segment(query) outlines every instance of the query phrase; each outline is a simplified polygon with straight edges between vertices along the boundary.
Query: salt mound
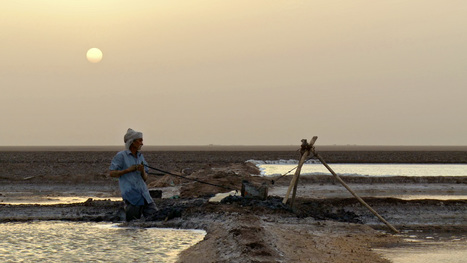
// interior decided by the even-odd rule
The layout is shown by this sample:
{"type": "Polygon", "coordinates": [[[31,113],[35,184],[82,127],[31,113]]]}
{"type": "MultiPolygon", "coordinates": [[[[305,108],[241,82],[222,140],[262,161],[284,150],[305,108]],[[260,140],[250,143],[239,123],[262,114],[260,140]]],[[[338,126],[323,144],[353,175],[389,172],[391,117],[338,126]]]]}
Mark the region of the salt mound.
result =
{"type": "Polygon", "coordinates": [[[160,178],[156,180],[149,183],[148,184],[148,188],[149,188],[168,187],[178,185],[181,183],[181,179],[177,177],[170,175],[165,175],[160,178]]]}

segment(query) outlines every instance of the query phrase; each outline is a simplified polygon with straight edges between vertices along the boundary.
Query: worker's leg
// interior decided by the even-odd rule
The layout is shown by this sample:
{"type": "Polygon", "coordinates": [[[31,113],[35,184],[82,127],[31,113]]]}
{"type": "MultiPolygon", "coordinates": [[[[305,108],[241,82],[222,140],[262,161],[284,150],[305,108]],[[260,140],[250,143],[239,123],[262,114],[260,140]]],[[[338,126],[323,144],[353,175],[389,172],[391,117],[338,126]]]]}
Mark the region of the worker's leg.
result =
{"type": "Polygon", "coordinates": [[[153,218],[155,214],[156,214],[158,210],[154,202],[148,204],[145,200],[145,205],[143,207],[142,212],[145,218],[145,219],[149,219],[153,218]]]}
{"type": "Polygon", "coordinates": [[[125,205],[126,221],[129,222],[132,220],[139,219],[141,218],[142,210],[143,210],[143,206],[139,206],[133,205],[129,202],[126,199],[125,201],[125,205]]]}

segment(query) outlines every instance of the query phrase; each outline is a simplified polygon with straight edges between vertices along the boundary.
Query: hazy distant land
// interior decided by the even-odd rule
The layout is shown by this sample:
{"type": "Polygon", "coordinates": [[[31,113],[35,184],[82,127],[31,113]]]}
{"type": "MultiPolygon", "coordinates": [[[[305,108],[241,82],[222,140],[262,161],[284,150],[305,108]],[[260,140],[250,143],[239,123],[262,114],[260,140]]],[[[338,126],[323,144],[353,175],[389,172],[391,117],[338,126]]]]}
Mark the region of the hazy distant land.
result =
{"type": "MultiPolygon", "coordinates": [[[[196,146],[192,145],[188,146],[179,145],[167,146],[143,146],[143,151],[295,151],[300,148],[299,144],[295,145],[241,145],[200,145],[196,146]]],[[[408,146],[362,145],[316,145],[316,149],[319,151],[467,151],[467,145],[463,146],[408,146]]],[[[117,151],[121,150],[125,147],[123,146],[0,146],[0,151],[117,151]]]]}

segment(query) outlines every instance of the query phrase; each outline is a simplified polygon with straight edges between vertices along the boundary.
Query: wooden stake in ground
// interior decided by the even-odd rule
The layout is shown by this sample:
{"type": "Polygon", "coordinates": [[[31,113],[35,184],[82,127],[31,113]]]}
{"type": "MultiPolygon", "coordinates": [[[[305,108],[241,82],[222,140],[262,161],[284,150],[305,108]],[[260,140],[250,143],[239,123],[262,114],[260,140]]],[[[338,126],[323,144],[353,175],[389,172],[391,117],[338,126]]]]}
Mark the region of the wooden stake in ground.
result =
{"type": "Polygon", "coordinates": [[[314,136],[310,141],[309,145],[304,138],[302,141],[301,151],[302,155],[297,168],[295,172],[292,180],[287,191],[286,195],[283,200],[283,203],[286,204],[288,200],[290,193],[293,188],[293,197],[291,202],[291,206],[293,206],[293,203],[295,199],[296,192],[299,176],[300,176],[301,168],[310,154],[312,148],[318,137],[314,136]]]}
{"type": "Polygon", "coordinates": [[[362,204],[367,208],[384,223],[395,233],[399,233],[399,231],[395,228],[388,222],[382,217],[373,209],[361,198],[338,176],[327,164],[321,156],[315,152],[315,150],[313,147],[312,151],[313,153],[320,161],[331,173],[354,197],[362,204]]]}

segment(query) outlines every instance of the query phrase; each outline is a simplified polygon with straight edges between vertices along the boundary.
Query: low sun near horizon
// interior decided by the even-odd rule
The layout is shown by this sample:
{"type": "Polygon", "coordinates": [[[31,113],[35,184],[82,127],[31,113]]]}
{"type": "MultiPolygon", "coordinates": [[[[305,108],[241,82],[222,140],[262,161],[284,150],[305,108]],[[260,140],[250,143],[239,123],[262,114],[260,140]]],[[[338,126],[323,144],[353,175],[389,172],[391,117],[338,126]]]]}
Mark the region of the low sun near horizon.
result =
{"type": "Polygon", "coordinates": [[[86,54],[87,60],[92,63],[98,63],[102,60],[103,56],[103,55],[102,51],[98,48],[92,48],[88,50],[86,54]]]}

